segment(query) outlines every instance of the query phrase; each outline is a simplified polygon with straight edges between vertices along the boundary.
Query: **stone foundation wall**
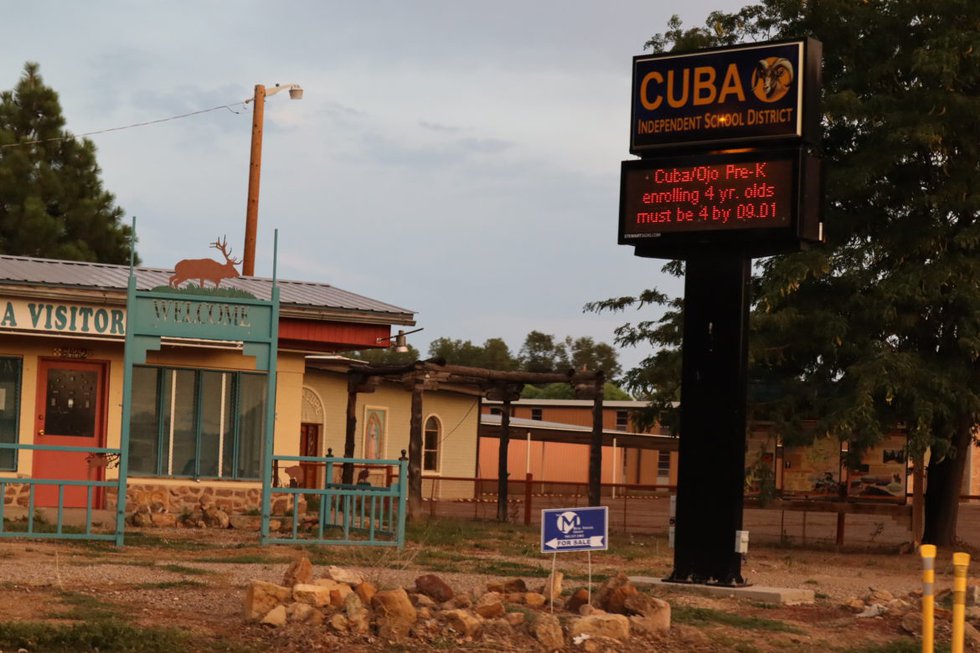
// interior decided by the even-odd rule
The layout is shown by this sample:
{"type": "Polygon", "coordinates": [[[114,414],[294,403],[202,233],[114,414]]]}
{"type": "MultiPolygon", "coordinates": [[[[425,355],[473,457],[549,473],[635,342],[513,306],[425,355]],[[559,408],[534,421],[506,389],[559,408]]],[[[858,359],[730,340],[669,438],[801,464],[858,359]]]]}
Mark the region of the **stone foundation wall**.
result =
{"type": "Polygon", "coordinates": [[[5,484],[4,501],[4,505],[9,506],[17,506],[27,508],[29,504],[29,485],[24,483],[9,482],[5,484]]]}
{"type": "MultiPolygon", "coordinates": [[[[164,512],[178,515],[198,508],[203,502],[213,505],[227,513],[242,513],[259,510],[261,506],[261,491],[258,487],[237,489],[225,487],[216,488],[199,484],[180,485],[180,486],[156,484],[130,484],[127,489],[126,506],[127,512],[131,512],[144,505],[148,507],[154,512],[164,512]]],[[[115,509],[117,492],[114,487],[107,490],[106,509],[115,509]]]]}

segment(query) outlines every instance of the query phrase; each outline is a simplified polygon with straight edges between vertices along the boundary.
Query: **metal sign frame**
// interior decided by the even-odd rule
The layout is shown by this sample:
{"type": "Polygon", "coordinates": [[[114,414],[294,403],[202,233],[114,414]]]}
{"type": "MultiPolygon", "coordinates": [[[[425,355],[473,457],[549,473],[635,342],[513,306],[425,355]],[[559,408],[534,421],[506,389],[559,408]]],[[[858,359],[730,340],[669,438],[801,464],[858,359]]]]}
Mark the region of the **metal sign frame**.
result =
{"type": "MultiPolygon", "coordinates": [[[[269,301],[264,300],[154,291],[138,291],[134,265],[131,259],[127,296],[127,316],[124,365],[123,398],[121,430],[116,544],[122,546],[125,521],[126,485],[128,473],[133,374],[133,366],[145,363],[147,351],[159,350],[162,337],[181,337],[201,340],[242,342],[244,356],[255,356],[256,370],[267,372],[266,415],[262,457],[262,503],[263,525],[267,529],[267,517],[270,511],[270,496],[275,419],[280,291],[276,281],[276,257],[274,253],[272,286],[269,301]]],[[[276,230],[274,252],[278,244],[278,234],[276,230]]]]}

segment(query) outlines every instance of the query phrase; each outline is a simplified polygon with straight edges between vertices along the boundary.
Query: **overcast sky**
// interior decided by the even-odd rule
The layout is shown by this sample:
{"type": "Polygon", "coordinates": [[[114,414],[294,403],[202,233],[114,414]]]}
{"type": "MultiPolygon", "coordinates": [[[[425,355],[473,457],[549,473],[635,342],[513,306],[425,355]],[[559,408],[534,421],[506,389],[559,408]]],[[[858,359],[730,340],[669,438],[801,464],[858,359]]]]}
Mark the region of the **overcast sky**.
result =
{"type": "MultiPolygon", "coordinates": [[[[502,336],[516,353],[529,330],[612,342],[615,325],[656,314],[583,315],[583,303],[657,286],[680,293],[679,282],[662,277],[658,260],[634,258],[632,248],[616,245],[620,160],[627,159],[631,56],[677,12],[688,26],[701,25],[711,9],[736,10],[743,0],[625,1],[544,0],[327,2],[108,1],[0,0],[6,27],[0,46],[0,89],[13,89],[27,60],[39,62],[44,81],[58,92],[68,128],[77,134],[163,118],[223,105],[230,108],[154,125],[94,135],[104,183],[128,216],[137,216],[138,251],[145,265],[170,268],[181,258],[212,256],[207,244],[225,233],[235,256],[242,252],[252,111],[241,102],[252,96],[254,84],[300,83],[306,94],[298,103],[282,92],[266,102],[256,275],[272,274],[273,229],[279,229],[279,278],[326,283],[414,311],[421,331],[410,340],[424,355],[432,338],[448,337],[475,342],[502,336]]],[[[628,368],[649,351],[621,351],[621,362],[628,368]]]]}

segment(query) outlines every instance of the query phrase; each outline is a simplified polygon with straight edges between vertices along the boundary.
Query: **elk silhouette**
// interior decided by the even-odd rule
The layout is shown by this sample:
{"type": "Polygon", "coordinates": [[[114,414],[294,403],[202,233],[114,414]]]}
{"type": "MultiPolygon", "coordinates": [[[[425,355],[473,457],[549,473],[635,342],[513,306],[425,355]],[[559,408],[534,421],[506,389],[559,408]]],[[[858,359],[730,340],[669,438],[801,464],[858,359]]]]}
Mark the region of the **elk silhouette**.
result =
{"type": "Polygon", "coordinates": [[[169,286],[176,288],[186,281],[193,280],[198,280],[201,288],[205,288],[205,281],[211,281],[217,287],[222,279],[240,277],[239,273],[234,266],[240,264],[241,260],[234,259],[230,255],[230,251],[227,246],[226,238],[210,243],[210,247],[217,249],[225,258],[225,264],[209,258],[205,259],[184,259],[175,264],[175,274],[169,278],[169,286]]]}

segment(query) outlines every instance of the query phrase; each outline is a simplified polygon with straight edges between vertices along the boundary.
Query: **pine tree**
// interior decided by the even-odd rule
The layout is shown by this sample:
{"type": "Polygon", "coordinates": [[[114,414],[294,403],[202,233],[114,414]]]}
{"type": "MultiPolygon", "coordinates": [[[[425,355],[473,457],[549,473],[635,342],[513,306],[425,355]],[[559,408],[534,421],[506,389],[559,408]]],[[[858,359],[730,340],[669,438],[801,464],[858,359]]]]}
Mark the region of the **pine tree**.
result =
{"type": "MultiPolygon", "coordinates": [[[[961,482],[980,411],[980,124],[980,4],[974,0],[868,1],[838,0],[767,0],[732,14],[712,12],[704,27],[684,31],[677,20],[649,42],[650,47],[683,49],[748,41],[812,36],[823,42],[824,128],[821,150],[826,172],[826,247],[762,261],[756,278],[750,350],[754,375],[779,391],[774,398],[753,407],[776,419],[791,436],[804,417],[818,420],[812,433],[827,433],[866,447],[895,428],[908,432],[910,455],[932,451],[927,472],[925,541],[947,546],[954,541],[961,482]]],[[[597,310],[637,305],[633,297],[596,303],[597,310]]],[[[619,339],[643,337],[643,332],[628,326],[619,339]]],[[[633,371],[629,378],[644,379],[643,371],[633,371]]]]}
{"type": "Polygon", "coordinates": [[[20,81],[13,90],[0,93],[0,253],[57,259],[122,263],[129,263],[131,228],[121,223],[124,211],[115,205],[115,198],[102,187],[94,143],[86,139],[78,140],[66,130],[57,93],[45,85],[36,63],[27,63],[20,81]]]}

